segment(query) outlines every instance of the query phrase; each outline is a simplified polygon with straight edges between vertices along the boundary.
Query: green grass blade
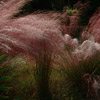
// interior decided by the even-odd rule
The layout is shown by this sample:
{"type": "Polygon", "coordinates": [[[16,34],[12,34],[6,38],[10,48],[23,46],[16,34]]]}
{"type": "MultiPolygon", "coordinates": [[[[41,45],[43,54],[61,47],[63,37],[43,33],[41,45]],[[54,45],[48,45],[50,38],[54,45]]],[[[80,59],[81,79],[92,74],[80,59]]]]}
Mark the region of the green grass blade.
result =
{"type": "Polygon", "coordinates": [[[8,66],[3,66],[5,67],[1,67],[0,70],[0,71],[4,70],[8,68],[8,66]]]}
{"type": "Polygon", "coordinates": [[[8,99],[9,97],[8,96],[4,96],[0,95],[0,99],[8,99]]]}
{"type": "Polygon", "coordinates": [[[0,90],[8,90],[12,88],[10,87],[6,87],[0,86],[0,90]]]}
{"type": "Polygon", "coordinates": [[[1,55],[0,58],[0,60],[4,58],[6,55],[1,55]]]}
{"type": "Polygon", "coordinates": [[[11,79],[11,77],[0,77],[0,81],[7,80],[11,79]]]}

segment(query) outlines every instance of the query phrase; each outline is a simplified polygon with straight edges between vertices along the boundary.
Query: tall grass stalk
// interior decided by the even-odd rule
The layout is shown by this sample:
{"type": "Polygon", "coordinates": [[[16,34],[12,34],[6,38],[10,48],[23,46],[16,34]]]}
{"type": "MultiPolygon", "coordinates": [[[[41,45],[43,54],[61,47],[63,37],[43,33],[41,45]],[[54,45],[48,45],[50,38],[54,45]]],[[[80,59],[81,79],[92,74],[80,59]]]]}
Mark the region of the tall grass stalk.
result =
{"type": "Polygon", "coordinates": [[[49,45],[48,41],[43,40],[39,40],[39,44],[41,44],[39,48],[39,51],[37,51],[36,58],[35,57],[36,64],[34,72],[35,79],[37,86],[37,92],[39,100],[52,100],[52,96],[49,88],[49,83],[50,75],[51,61],[52,54],[51,49],[53,49],[48,47],[50,47],[50,43],[49,45]]]}

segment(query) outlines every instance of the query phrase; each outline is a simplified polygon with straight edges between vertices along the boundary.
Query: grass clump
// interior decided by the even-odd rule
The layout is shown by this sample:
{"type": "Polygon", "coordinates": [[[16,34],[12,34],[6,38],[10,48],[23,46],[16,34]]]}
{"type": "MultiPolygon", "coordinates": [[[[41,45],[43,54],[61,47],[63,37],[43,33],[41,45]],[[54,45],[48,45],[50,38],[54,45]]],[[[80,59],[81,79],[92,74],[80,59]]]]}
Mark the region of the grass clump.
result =
{"type": "MultiPolygon", "coordinates": [[[[13,88],[10,91],[7,92],[7,94],[9,94],[9,97],[8,100],[100,100],[100,53],[98,53],[86,59],[79,60],[72,56],[72,50],[70,48],[66,48],[64,50],[58,49],[54,51],[54,44],[49,41],[49,39],[46,38],[41,39],[39,38],[39,39],[34,40],[34,47],[35,47],[35,50],[34,53],[32,54],[32,63],[31,60],[27,63],[27,61],[24,60],[27,59],[31,59],[30,57],[27,59],[28,56],[22,57],[22,55],[17,57],[17,56],[10,61],[11,62],[9,66],[9,69],[7,70],[4,75],[8,75],[8,78],[10,76],[14,77],[9,80],[8,80],[8,83],[3,83],[3,85],[8,85],[11,86],[13,88]]],[[[3,77],[3,74],[1,75],[1,72],[0,75],[3,77]]],[[[3,79],[6,79],[6,78],[3,78],[3,79]]],[[[0,86],[2,85],[0,84],[0,86]]],[[[2,67],[5,68],[5,67],[2,67]]],[[[2,83],[1,81],[0,81],[2,83]]],[[[5,88],[6,89],[6,87],[5,88]]]]}
{"type": "Polygon", "coordinates": [[[100,54],[95,54],[95,55],[86,59],[81,61],[77,61],[76,59],[71,59],[73,60],[69,63],[71,63],[70,65],[66,67],[66,70],[64,70],[66,82],[67,90],[67,95],[70,99],[71,100],[99,100],[100,98],[100,54]]]}

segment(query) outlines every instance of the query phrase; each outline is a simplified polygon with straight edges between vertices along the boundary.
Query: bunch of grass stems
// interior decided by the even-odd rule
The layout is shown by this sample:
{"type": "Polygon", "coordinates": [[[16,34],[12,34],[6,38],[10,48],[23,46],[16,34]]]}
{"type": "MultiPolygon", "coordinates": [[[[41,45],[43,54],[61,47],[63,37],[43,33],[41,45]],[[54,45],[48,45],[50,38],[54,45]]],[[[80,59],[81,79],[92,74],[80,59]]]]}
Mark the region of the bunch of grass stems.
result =
{"type": "Polygon", "coordinates": [[[53,48],[49,48],[50,46],[50,44],[48,48],[48,43],[49,45],[48,41],[43,40],[41,41],[42,40],[38,40],[42,42],[41,43],[39,42],[41,44],[39,48],[39,51],[38,49],[35,57],[35,64],[34,75],[36,83],[37,91],[38,99],[41,100],[52,100],[52,96],[49,88],[49,84],[51,69],[51,65],[52,53],[51,49],[53,48]]]}
{"type": "Polygon", "coordinates": [[[66,92],[67,90],[67,95],[69,99],[70,100],[100,100],[100,53],[97,52],[97,53],[92,56],[87,58],[88,59],[80,59],[82,60],[77,59],[71,55],[65,52],[63,53],[62,53],[55,58],[59,58],[54,61],[57,63],[56,66],[63,66],[61,67],[60,67],[60,71],[61,69],[63,73],[65,78],[67,88],[66,92]]]}

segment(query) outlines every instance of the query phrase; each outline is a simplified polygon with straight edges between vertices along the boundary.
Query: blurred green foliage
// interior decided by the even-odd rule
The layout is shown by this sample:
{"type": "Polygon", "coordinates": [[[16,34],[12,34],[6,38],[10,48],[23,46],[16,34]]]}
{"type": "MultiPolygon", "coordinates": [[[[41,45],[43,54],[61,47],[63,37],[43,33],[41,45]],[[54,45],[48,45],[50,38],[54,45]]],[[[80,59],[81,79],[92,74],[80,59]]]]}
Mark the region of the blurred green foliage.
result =
{"type": "Polygon", "coordinates": [[[68,15],[72,15],[74,13],[78,13],[78,10],[76,9],[67,9],[66,11],[68,15]]]}
{"type": "Polygon", "coordinates": [[[4,61],[5,55],[1,55],[0,58],[0,99],[5,100],[3,99],[8,99],[9,97],[10,96],[6,96],[6,92],[10,90],[12,88],[8,86],[4,86],[3,83],[4,82],[6,81],[7,83],[7,79],[8,80],[12,77],[8,77],[3,75],[5,70],[9,68],[4,64],[4,61]]]}

